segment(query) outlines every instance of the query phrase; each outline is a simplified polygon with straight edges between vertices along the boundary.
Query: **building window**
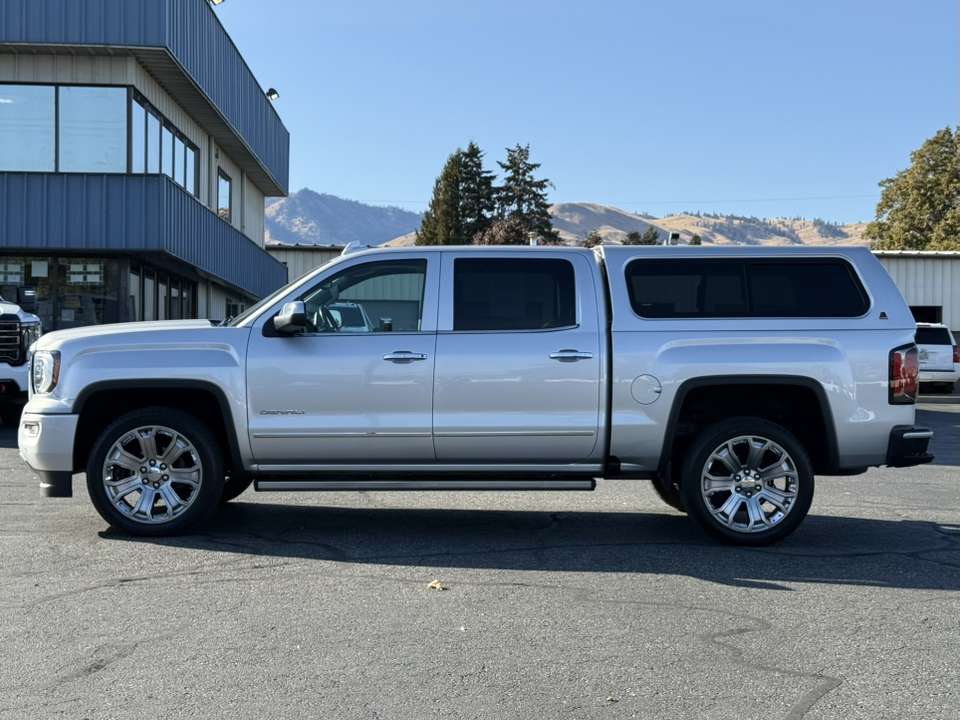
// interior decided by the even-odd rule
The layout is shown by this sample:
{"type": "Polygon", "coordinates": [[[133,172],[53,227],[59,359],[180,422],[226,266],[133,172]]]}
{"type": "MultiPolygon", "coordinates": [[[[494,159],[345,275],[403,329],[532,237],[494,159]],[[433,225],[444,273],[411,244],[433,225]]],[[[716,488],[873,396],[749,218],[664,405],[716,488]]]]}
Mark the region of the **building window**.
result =
{"type": "Polygon", "coordinates": [[[231,178],[221,169],[218,169],[218,199],[217,212],[218,216],[231,223],[232,211],[232,192],[231,188],[232,184],[231,178]]]}
{"type": "Polygon", "coordinates": [[[131,266],[129,274],[128,287],[128,303],[127,320],[132,321],[138,321],[142,319],[141,314],[141,306],[142,290],[140,269],[135,266],[131,266]]]}
{"type": "Polygon", "coordinates": [[[139,92],[133,91],[132,114],[134,126],[131,136],[132,159],[131,170],[135,173],[143,173],[146,166],[146,173],[154,174],[162,173],[170,177],[179,185],[192,195],[198,196],[197,164],[196,160],[198,149],[176,126],[164,117],[139,92]]]}
{"type": "Polygon", "coordinates": [[[60,258],[58,265],[58,296],[59,310],[56,329],[60,329],[119,322],[119,289],[117,279],[117,261],[103,258],[60,258]]]}
{"type": "Polygon", "coordinates": [[[199,194],[197,147],[138,92],[115,86],[60,86],[0,84],[0,171],[17,172],[164,173],[195,197],[199,194]]]}
{"type": "Polygon", "coordinates": [[[146,141],[147,167],[147,173],[152,174],[156,174],[160,172],[160,158],[161,148],[160,144],[161,132],[161,121],[159,115],[151,109],[147,114],[147,137],[146,141]]]}
{"type": "Polygon", "coordinates": [[[147,113],[143,105],[133,102],[131,110],[131,171],[136,174],[146,173],[147,134],[147,113]]]}
{"type": "Polygon", "coordinates": [[[58,110],[59,172],[126,173],[127,167],[127,88],[104,87],[62,86],[58,88],[59,101],[58,110]]]}
{"type": "Polygon", "coordinates": [[[234,318],[243,313],[244,309],[244,303],[227,299],[226,302],[225,318],[229,319],[234,318]]]}
{"type": "Polygon", "coordinates": [[[27,172],[55,172],[55,127],[56,109],[55,88],[48,86],[0,85],[0,171],[27,172]]]}

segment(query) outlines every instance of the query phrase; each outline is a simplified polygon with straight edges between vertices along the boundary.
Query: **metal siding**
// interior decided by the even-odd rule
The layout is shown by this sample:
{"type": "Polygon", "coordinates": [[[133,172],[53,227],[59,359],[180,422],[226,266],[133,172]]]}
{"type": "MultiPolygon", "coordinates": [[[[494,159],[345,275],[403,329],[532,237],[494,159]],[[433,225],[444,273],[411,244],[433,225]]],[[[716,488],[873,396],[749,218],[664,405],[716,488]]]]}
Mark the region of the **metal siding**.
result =
{"type": "Polygon", "coordinates": [[[886,255],[882,254],[877,256],[886,269],[909,305],[914,306],[942,306],[943,323],[956,332],[960,329],[960,257],[934,257],[886,255]]]}
{"type": "Polygon", "coordinates": [[[256,297],[264,296],[286,283],[287,269],[253,242],[223,221],[164,175],[112,175],[0,173],[0,247],[30,250],[125,253],[136,252],[160,252],[175,257],[256,297]]]}
{"type": "Polygon", "coordinates": [[[170,54],[216,108],[285,194],[288,189],[289,161],[289,133],[206,0],[18,0],[4,0],[0,5],[0,43],[12,44],[114,46],[129,48],[162,48],[170,54]]]}
{"type": "Polygon", "coordinates": [[[267,245],[266,250],[279,261],[286,263],[289,280],[292,281],[298,278],[342,254],[342,248],[324,249],[304,249],[296,247],[267,245]]]}

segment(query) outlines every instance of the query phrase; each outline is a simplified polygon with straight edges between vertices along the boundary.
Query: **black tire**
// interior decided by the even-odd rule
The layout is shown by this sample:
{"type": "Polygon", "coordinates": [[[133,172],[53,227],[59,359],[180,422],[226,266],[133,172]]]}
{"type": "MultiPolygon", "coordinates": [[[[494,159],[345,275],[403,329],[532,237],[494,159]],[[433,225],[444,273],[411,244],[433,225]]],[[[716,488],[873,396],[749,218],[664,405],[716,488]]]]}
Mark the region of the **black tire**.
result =
{"type": "Polygon", "coordinates": [[[242,476],[231,475],[226,477],[222,493],[219,502],[220,504],[224,504],[238,497],[251,486],[254,480],[252,476],[242,476]]]}
{"type": "Polygon", "coordinates": [[[783,427],[760,418],[740,417],[718,422],[703,430],[692,443],[684,463],[681,491],[687,513],[704,530],[725,543],[748,546],[762,546],[781,541],[799,526],[808,513],[814,495],[814,476],[809,456],[798,440],[783,427]]]}
{"type": "Polygon", "coordinates": [[[172,408],[152,407],[129,412],[110,424],[94,443],[87,465],[87,486],[92,502],[101,516],[113,527],[137,536],[161,536],[181,533],[207,517],[217,506],[222,495],[225,473],[219,446],[213,434],[204,424],[189,414],[172,408]]]}
{"type": "Polygon", "coordinates": [[[651,483],[654,490],[660,499],[669,506],[683,513],[687,512],[684,507],[681,492],[672,481],[665,480],[657,476],[651,483]]]}
{"type": "Polygon", "coordinates": [[[6,427],[18,427],[23,409],[23,406],[15,404],[8,404],[4,405],[0,405],[0,420],[6,427]]]}

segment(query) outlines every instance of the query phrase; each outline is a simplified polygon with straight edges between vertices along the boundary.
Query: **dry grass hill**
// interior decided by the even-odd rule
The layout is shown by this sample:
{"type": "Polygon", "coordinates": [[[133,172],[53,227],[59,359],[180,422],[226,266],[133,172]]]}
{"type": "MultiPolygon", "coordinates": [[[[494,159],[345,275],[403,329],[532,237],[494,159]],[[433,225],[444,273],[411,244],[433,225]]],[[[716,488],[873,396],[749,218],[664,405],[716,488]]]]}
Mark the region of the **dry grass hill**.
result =
{"type": "MultiPolygon", "coordinates": [[[[753,217],[708,215],[698,213],[673,215],[661,218],[628,212],[612,207],[589,203],[560,203],[550,207],[554,226],[566,244],[575,245],[593,230],[599,232],[605,244],[620,244],[630,231],[645,232],[652,224],[664,239],[669,232],[680,232],[680,244],[688,243],[695,233],[704,245],[869,245],[863,237],[864,223],[837,225],[818,220],[798,219],[764,219],[753,217]]],[[[415,244],[415,233],[410,233],[386,243],[392,246],[403,246],[415,244]]]]}
{"type": "MultiPolygon", "coordinates": [[[[652,224],[664,238],[670,232],[680,232],[680,243],[688,243],[695,233],[705,245],[804,245],[869,244],[863,238],[864,223],[837,225],[814,219],[768,219],[695,213],[673,215],[660,218],[627,212],[613,207],[590,203],[560,203],[550,207],[554,225],[565,243],[574,245],[595,229],[607,244],[619,244],[631,230],[643,234],[652,224]]],[[[388,244],[394,246],[413,245],[422,215],[397,208],[375,207],[304,189],[286,198],[267,202],[266,217],[267,243],[343,245],[355,240],[369,245],[388,244]]]]}
{"type": "Polygon", "coordinates": [[[561,203],[550,207],[554,225],[565,242],[575,244],[591,231],[598,231],[606,243],[617,244],[631,231],[644,233],[651,224],[665,237],[670,232],[680,232],[680,243],[688,243],[694,234],[698,234],[703,244],[729,245],[734,244],[763,245],[865,245],[869,243],[862,237],[866,223],[838,225],[807,219],[764,219],[753,217],[688,214],[673,215],[660,218],[626,212],[616,208],[588,203],[561,203]]]}

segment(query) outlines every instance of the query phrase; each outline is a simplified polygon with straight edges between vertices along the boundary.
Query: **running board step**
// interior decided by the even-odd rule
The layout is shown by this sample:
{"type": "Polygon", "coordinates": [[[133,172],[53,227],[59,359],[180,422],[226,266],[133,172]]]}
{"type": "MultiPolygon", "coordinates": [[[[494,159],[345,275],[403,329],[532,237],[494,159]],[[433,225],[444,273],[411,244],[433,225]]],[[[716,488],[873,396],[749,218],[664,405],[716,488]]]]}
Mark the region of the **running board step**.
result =
{"type": "Polygon", "coordinates": [[[446,478],[413,479],[333,478],[326,479],[308,478],[259,479],[255,481],[255,490],[260,491],[396,491],[401,490],[434,491],[452,490],[465,491],[593,491],[596,483],[593,477],[574,476],[569,478],[502,478],[480,479],[446,478]]]}

